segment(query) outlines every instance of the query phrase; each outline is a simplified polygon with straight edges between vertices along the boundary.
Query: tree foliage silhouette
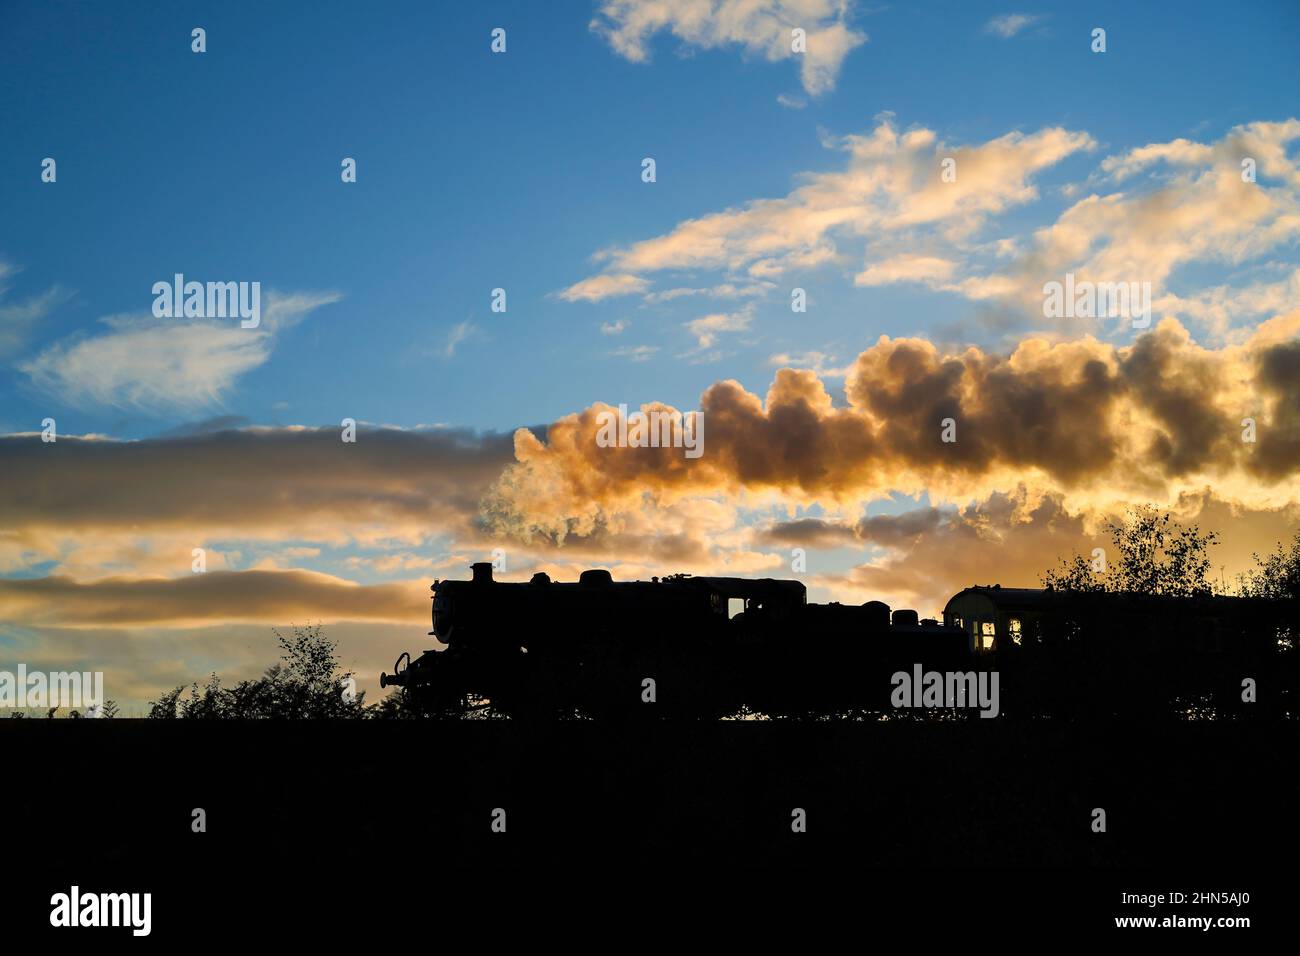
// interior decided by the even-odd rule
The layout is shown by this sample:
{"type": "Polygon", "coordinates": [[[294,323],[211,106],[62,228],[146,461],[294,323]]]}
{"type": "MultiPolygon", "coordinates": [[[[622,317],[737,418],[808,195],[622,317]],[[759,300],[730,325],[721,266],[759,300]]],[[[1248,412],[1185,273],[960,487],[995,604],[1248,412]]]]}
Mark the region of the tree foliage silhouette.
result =
{"type": "Polygon", "coordinates": [[[183,684],[152,702],[148,717],[158,719],[339,719],[365,717],[364,692],[354,693],[353,671],[343,671],[337,653],[337,644],[324,636],[321,624],[292,627],[292,635],[287,637],[277,629],[273,630],[281,649],[281,662],[270,667],[260,679],[242,681],[230,688],[223,687],[220,677],[213,673],[203,687],[193,682],[186,697],[183,684]]]}
{"type": "Polygon", "coordinates": [[[1116,557],[1106,560],[1104,570],[1095,569],[1092,559],[1076,554],[1057,569],[1050,569],[1041,576],[1042,583],[1050,590],[1080,592],[1111,592],[1186,597],[1210,595],[1214,589],[1208,575],[1211,566],[1207,551],[1219,541],[1216,532],[1203,533],[1195,526],[1186,527],[1174,521],[1169,513],[1143,506],[1129,511],[1120,521],[1107,523],[1116,557]]]}
{"type": "Polygon", "coordinates": [[[1239,577],[1239,591],[1243,596],[1276,599],[1300,599],[1300,531],[1290,543],[1279,542],[1276,551],[1262,559],[1257,553],[1254,557],[1257,567],[1239,577]]]}

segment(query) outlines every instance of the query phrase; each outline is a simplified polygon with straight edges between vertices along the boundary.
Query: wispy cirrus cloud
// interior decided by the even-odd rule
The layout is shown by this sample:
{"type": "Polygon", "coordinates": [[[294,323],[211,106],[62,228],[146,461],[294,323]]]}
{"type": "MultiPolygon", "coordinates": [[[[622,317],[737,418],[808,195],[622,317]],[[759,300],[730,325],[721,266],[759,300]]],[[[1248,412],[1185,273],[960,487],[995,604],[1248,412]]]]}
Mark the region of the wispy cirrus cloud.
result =
{"type": "Polygon", "coordinates": [[[106,331],[56,343],[17,365],[35,387],[69,405],[83,407],[110,406],[145,411],[192,410],[219,404],[240,377],[264,364],[271,356],[278,336],[318,308],[342,298],[336,291],[283,294],[268,291],[263,298],[261,325],[253,329],[241,328],[239,322],[221,319],[162,319],[145,315],[115,315],[100,320],[106,331]]]}
{"type": "Polygon", "coordinates": [[[444,358],[449,359],[454,357],[457,349],[464,343],[479,333],[478,327],[470,321],[466,320],[455,325],[449,330],[439,353],[444,358]]]}
{"type": "Polygon", "coordinates": [[[635,346],[626,346],[611,350],[610,355],[614,357],[626,358],[634,362],[644,362],[649,360],[661,349],[657,346],[637,345],[635,346]]]}
{"type": "Polygon", "coordinates": [[[51,287],[45,292],[17,302],[6,301],[11,279],[21,271],[20,267],[0,257],[0,359],[16,354],[26,347],[33,336],[37,323],[51,313],[55,307],[72,297],[72,293],[56,285],[51,287]]]}
{"type": "MultiPolygon", "coordinates": [[[[53,286],[45,292],[19,302],[0,304],[0,359],[22,351],[33,338],[37,324],[48,315],[59,305],[72,297],[72,293],[57,286],[53,286]]],[[[0,283],[0,297],[4,295],[4,287],[0,283]]],[[[4,276],[0,272],[0,282],[4,276]]]]}
{"type": "Polygon", "coordinates": [[[703,288],[680,287],[649,293],[644,296],[644,301],[649,304],[671,301],[678,298],[698,296],[715,299],[736,299],[757,298],[765,296],[775,288],[777,284],[764,280],[740,283],[726,282],[703,288]]]}
{"type": "Polygon", "coordinates": [[[1011,38],[1026,28],[1042,19],[1040,15],[1032,14],[1014,13],[998,15],[992,18],[985,24],[984,32],[993,34],[1005,39],[1011,38]]]}

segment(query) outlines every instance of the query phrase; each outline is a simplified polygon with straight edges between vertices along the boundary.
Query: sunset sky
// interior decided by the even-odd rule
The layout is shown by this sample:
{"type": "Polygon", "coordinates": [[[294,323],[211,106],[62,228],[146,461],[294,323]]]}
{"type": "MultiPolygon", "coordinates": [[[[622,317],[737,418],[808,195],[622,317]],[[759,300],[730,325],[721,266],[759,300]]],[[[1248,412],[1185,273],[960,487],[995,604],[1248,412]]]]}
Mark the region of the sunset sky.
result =
{"type": "Polygon", "coordinates": [[[504,549],[508,581],[608,566],[619,579],[677,572],[802,578],[813,600],[881,600],[935,614],[953,592],[976,582],[1032,586],[1060,558],[1106,545],[1105,519],[1147,502],[1222,534],[1212,560],[1228,581],[1300,524],[1300,9],[1293,2],[1005,5],[824,0],[630,0],[365,6],[322,0],[305,9],[248,3],[22,4],[0,12],[0,668],[105,670],[107,693],[134,714],[160,692],[218,671],[226,680],[257,675],[277,654],[270,627],[322,620],[370,694],[399,651],[428,647],[429,584],[504,549]],[[705,413],[704,452],[597,446],[599,412],[658,404],[705,413]],[[192,280],[261,282],[261,326],[224,318],[155,318],[151,287],[180,273],[192,280]],[[1120,318],[1044,318],[1043,284],[1078,280],[1151,284],[1150,328],[1120,318]],[[339,439],[342,419],[360,422],[356,443],[339,439]],[[807,52],[791,53],[791,29],[806,30],[807,52]],[[357,182],[340,181],[343,158],[356,159],[357,182]],[[206,53],[191,52],[193,28],[206,29],[206,53]],[[491,52],[493,28],[506,30],[506,52],[491,52]],[[41,181],[44,158],[57,161],[56,182],[41,181]],[[956,442],[939,440],[944,418],[956,422],[956,442]],[[207,572],[193,573],[193,548],[205,549],[207,572]],[[806,572],[791,570],[793,548],[806,550],[806,572]],[[43,420],[55,419],[57,442],[41,441],[43,420]]]}

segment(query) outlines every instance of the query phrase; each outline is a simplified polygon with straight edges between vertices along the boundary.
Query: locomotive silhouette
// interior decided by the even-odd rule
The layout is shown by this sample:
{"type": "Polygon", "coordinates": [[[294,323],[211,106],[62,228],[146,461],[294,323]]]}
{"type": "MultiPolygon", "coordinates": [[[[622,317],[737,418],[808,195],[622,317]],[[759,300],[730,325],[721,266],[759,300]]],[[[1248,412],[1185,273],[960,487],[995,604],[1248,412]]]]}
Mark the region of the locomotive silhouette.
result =
{"type": "MultiPolygon", "coordinates": [[[[489,707],[506,715],[653,716],[721,717],[746,712],[771,716],[904,715],[891,699],[898,673],[998,673],[1005,714],[1017,716],[1148,713],[1239,714],[1288,711],[1296,699],[1296,654],[1289,643],[1296,610],[1287,602],[1212,596],[1189,598],[976,586],[951,598],[940,622],[872,600],[860,605],[808,604],[805,584],[791,580],[678,575],[616,583],[608,570],[584,570],[576,583],[557,582],[541,571],[524,584],[494,581],[490,563],[475,563],[470,581],[443,580],[432,585],[432,632],[442,648],[397,658],[393,674],[381,674],[381,687],[403,687],[419,711],[453,717],[489,707]]],[[[967,717],[958,707],[941,716],[967,717]]]]}

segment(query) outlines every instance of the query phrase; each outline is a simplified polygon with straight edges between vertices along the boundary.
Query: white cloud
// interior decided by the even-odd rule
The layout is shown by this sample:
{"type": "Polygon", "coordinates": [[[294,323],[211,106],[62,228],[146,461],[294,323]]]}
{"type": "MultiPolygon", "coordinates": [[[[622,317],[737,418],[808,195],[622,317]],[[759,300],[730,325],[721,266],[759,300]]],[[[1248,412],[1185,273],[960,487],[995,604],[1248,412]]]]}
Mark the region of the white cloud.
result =
{"type": "MultiPolygon", "coordinates": [[[[801,175],[795,188],[779,198],[761,198],[684,220],[663,234],[599,251],[595,257],[624,282],[687,274],[692,284],[664,281],[662,289],[642,293],[647,305],[686,296],[763,295],[785,283],[785,277],[828,264],[862,263],[851,279],[860,288],[912,282],[990,305],[981,318],[1004,330],[1020,321],[1046,331],[1060,331],[1042,319],[1043,285],[1072,273],[1078,282],[1149,282],[1157,316],[1184,315],[1222,341],[1238,341],[1250,317],[1280,312],[1296,299],[1294,282],[1262,282],[1254,269],[1239,269],[1236,280],[1206,290],[1190,281],[1186,266],[1295,268],[1289,250],[1300,237],[1300,161],[1292,155],[1300,135],[1300,119],[1242,124],[1209,144],[1182,139],[1134,147],[1102,160],[1091,175],[1059,189],[1068,206],[1008,235],[991,235],[987,227],[1008,210],[1039,200],[1038,173],[1097,144],[1086,132],[1054,128],[1008,134],[969,146],[945,145],[936,133],[923,127],[899,132],[887,114],[871,132],[826,142],[847,155],[842,169],[801,175]],[[1242,157],[1255,160],[1256,181],[1242,181],[1242,157]],[[943,176],[942,159],[955,159],[955,179],[943,176]]],[[[711,349],[733,313],[722,311],[687,324],[703,349],[711,349]]],[[[1095,319],[1071,319],[1072,332],[1106,332],[1095,319]]]]}
{"type": "Polygon", "coordinates": [[[985,26],[985,32],[994,34],[1004,39],[1011,38],[1025,28],[1042,19],[1040,15],[1023,14],[1018,13],[1014,14],[1003,14],[992,18],[985,26]]]}
{"type": "MultiPolygon", "coordinates": [[[[1205,323],[1217,335],[1227,332],[1227,307],[1234,297],[1226,290],[1171,296],[1166,284],[1177,269],[1195,263],[1238,265],[1295,242],[1300,236],[1300,164],[1287,157],[1287,146],[1300,138],[1300,119],[1281,122],[1259,122],[1236,127],[1217,143],[1199,144],[1182,139],[1143,146],[1103,160],[1096,184],[1126,182],[1142,174],[1147,179],[1132,189],[1090,192],[1063,212],[1054,223],[1034,231],[1032,244],[1004,272],[965,278],[946,287],[975,298],[998,298],[1032,310],[1041,307],[1044,281],[1061,281],[1069,271],[1080,281],[1150,282],[1156,301],[1205,323]],[[1240,162],[1243,155],[1257,159],[1258,182],[1242,182],[1240,162]]],[[[1282,303],[1286,287],[1247,294],[1234,304],[1269,309],[1282,303]]]]}
{"type": "Polygon", "coordinates": [[[620,334],[628,328],[629,324],[626,320],[621,319],[612,323],[606,322],[601,324],[600,329],[601,333],[605,335],[616,335],[620,334]]]}
{"type": "Polygon", "coordinates": [[[649,40],[661,31],[668,31],[689,48],[712,49],[728,46],[741,46],[746,54],[762,56],[769,61],[798,58],[804,91],[815,96],[834,88],[844,58],[868,37],[847,27],[848,0],[603,0],[589,28],[604,38],[618,54],[635,63],[650,60],[649,40]],[[800,54],[793,51],[792,29],[805,30],[806,50],[800,54]]]}
{"type": "MultiPolygon", "coordinates": [[[[1192,293],[1184,297],[1171,293],[1154,300],[1153,308],[1161,314],[1189,318],[1201,324],[1220,337],[1227,338],[1235,320],[1280,314],[1300,304],[1300,268],[1296,268],[1278,282],[1259,282],[1235,287],[1224,284],[1192,293]]],[[[1251,326],[1238,327],[1236,337],[1241,338],[1248,332],[1251,326]]]]}
{"type": "Polygon", "coordinates": [[[446,341],[441,350],[441,354],[446,358],[453,358],[457,347],[477,333],[477,327],[471,322],[467,320],[457,324],[450,329],[446,341]]]}
{"type": "Polygon", "coordinates": [[[712,348],[720,333],[742,331],[749,328],[752,317],[752,310],[746,309],[738,312],[712,314],[684,323],[685,327],[697,338],[698,349],[703,350],[712,348]]]}
{"type": "Polygon", "coordinates": [[[581,301],[597,302],[607,298],[640,293],[648,287],[648,280],[632,275],[615,275],[605,274],[584,279],[557,293],[556,297],[568,302],[581,301]]]}
{"type": "Polygon", "coordinates": [[[647,294],[644,299],[647,304],[673,300],[677,298],[696,295],[720,299],[739,299],[764,296],[776,287],[774,283],[766,281],[740,283],[722,282],[711,287],[698,288],[682,287],[647,294]]]}
{"type": "Polygon", "coordinates": [[[159,319],[152,316],[122,315],[100,319],[109,331],[87,337],[56,343],[18,366],[38,388],[73,406],[111,406],[144,410],[195,409],[221,402],[239,377],[264,364],[271,356],[277,335],[320,306],[340,300],[340,294],[331,292],[282,295],[266,292],[261,324],[257,329],[242,329],[237,321],[214,319],[191,320],[159,319]]]}
{"type": "Polygon", "coordinates": [[[835,356],[818,350],[811,350],[801,353],[780,353],[769,356],[768,365],[775,367],[786,367],[800,369],[810,369],[823,378],[844,378],[852,366],[834,367],[835,356]]]}
{"type": "Polygon", "coordinates": [[[658,346],[639,345],[637,346],[625,346],[612,350],[609,354],[614,357],[626,358],[634,362],[643,362],[648,360],[660,350],[658,346]]]}
{"type": "MultiPolygon", "coordinates": [[[[1088,134],[1050,127],[1031,134],[1014,132],[972,147],[955,147],[943,143],[932,130],[918,128],[899,133],[886,117],[870,134],[845,137],[827,144],[848,154],[844,170],[802,175],[802,184],[782,198],[752,200],[738,207],[684,221],[664,235],[598,253],[620,277],[632,278],[663,270],[720,269],[732,274],[747,274],[748,280],[768,281],[792,270],[806,270],[838,259],[840,240],[851,240],[863,244],[920,227],[943,228],[945,236],[961,238],[978,230],[989,216],[1039,197],[1031,177],[1065,158],[1096,145],[1088,134]],[[956,159],[957,180],[943,182],[940,163],[945,158],[956,159]]],[[[585,283],[608,278],[597,275],[585,283]]]]}
{"type": "Polygon", "coordinates": [[[945,280],[951,277],[956,268],[956,263],[947,259],[913,254],[903,254],[873,264],[855,277],[855,284],[859,286],[875,286],[898,282],[920,282],[936,280],[945,280]]]}
{"type": "MultiPolygon", "coordinates": [[[[44,293],[17,303],[0,305],[0,357],[11,355],[23,349],[31,339],[37,323],[46,316],[58,305],[68,300],[72,294],[54,285],[44,293]]],[[[0,297],[5,291],[3,281],[7,274],[5,263],[0,262],[0,297]]]]}

